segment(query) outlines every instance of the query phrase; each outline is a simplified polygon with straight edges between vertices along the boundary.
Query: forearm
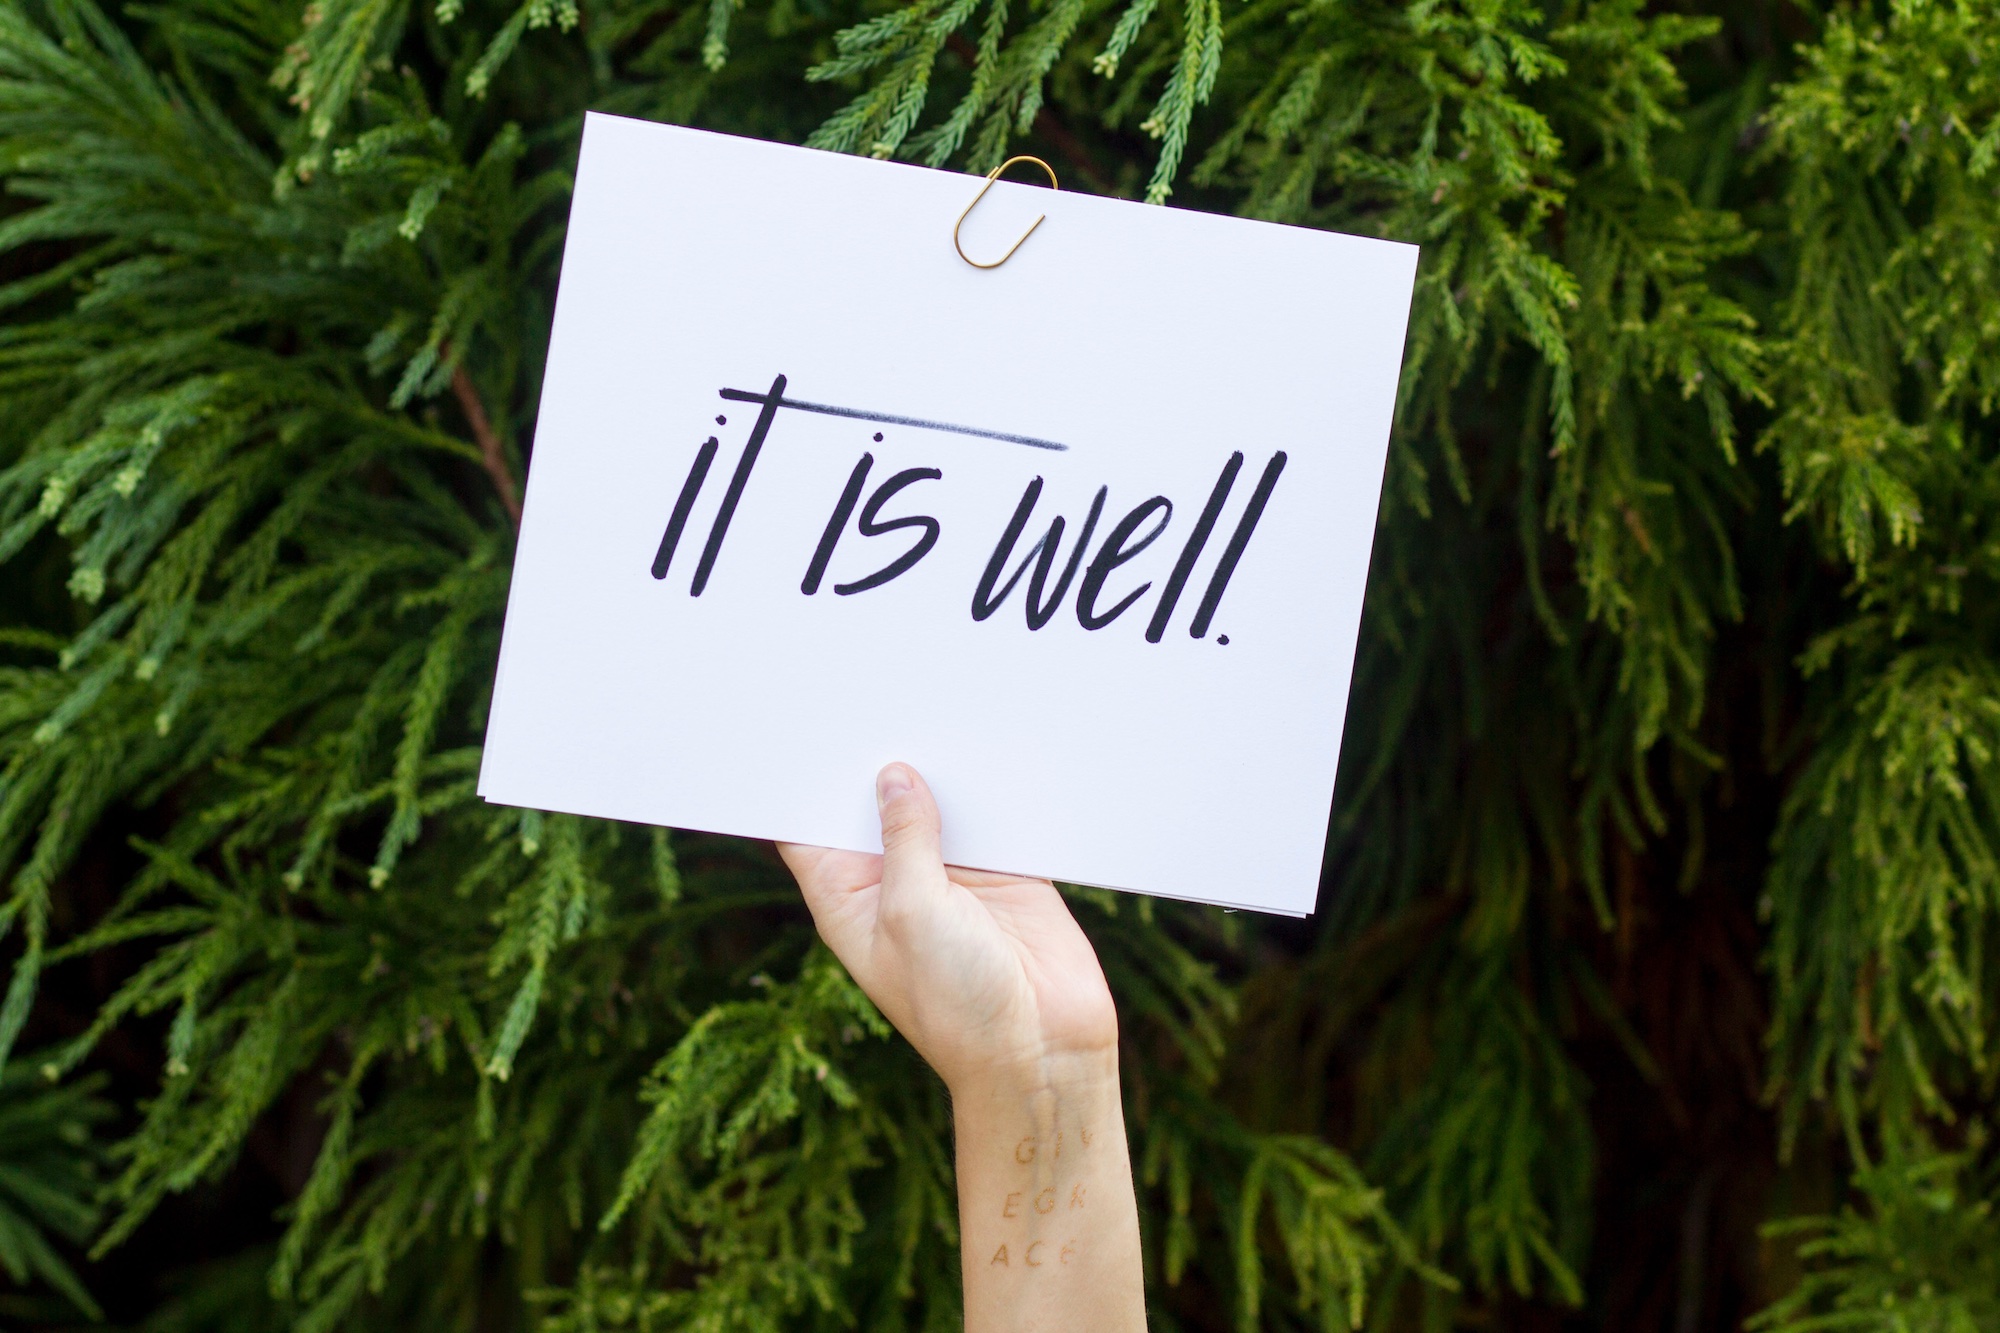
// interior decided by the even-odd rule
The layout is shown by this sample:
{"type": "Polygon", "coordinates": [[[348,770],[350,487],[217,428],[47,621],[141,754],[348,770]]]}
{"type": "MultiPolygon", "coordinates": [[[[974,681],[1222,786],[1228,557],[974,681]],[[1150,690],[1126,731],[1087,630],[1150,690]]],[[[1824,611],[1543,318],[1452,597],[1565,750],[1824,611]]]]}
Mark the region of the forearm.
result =
{"type": "Polygon", "coordinates": [[[1145,1328],[1142,1264],[1136,1206],[1114,1054],[1058,1058],[998,1074],[970,1089],[953,1089],[967,1333],[1055,1333],[1059,1330],[1136,1333],[1145,1328]]]}

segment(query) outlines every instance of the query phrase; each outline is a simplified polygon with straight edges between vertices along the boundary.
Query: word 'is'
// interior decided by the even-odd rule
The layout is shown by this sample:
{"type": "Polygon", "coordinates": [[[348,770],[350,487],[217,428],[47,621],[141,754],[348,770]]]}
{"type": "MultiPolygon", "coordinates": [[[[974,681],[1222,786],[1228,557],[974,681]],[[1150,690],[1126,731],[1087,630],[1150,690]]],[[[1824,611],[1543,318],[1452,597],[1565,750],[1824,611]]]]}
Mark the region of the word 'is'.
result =
{"type": "MultiPolygon", "coordinates": [[[[1173,504],[1164,496],[1153,496],[1120,517],[1091,551],[1108,496],[1108,487],[1099,487],[1058,575],[1067,518],[1058,514],[1008,573],[1008,567],[1034,515],[1044,484],[1039,475],[1028,483],[982,574],[971,600],[972,619],[982,622],[996,613],[1026,577],[1025,616],[1030,630],[1043,629],[1076,587],[1075,613],[1083,629],[1095,631],[1112,623],[1154,587],[1150,580],[1104,607],[1105,586],[1115,572],[1158,541],[1172,520],[1173,504]]],[[[913,569],[939,543],[943,525],[932,515],[910,514],[884,519],[881,511],[909,486],[942,479],[940,468],[904,468],[868,491],[874,456],[865,452],[848,476],[801,582],[802,595],[817,595],[837,546],[852,522],[863,539],[914,529],[921,535],[901,554],[866,577],[833,586],[835,595],[848,596],[881,587],[913,569]]],[[[689,595],[700,596],[707,586],[737,508],[780,407],[928,427],[1057,450],[1066,446],[1028,438],[784,399],[786,376],[778,375],[766,394],[724,389],[723,398],[759,404],[758,416],[729,480],[696,565],[689,595]]],[[[1144,637],[1159,643],[1243,469],[1244,455],[1236,451],[1227,460],[1160,591],[1144,637]]],[[[1188,628],[1191,638],[1203,639],[1288,460],[1281,450],[1267,462],[1214,569],[1188,628]]],[[[713,435],[699,449],[675,503],[651,568],[654,579],[664,579],[720,446],[713,435]]]]}

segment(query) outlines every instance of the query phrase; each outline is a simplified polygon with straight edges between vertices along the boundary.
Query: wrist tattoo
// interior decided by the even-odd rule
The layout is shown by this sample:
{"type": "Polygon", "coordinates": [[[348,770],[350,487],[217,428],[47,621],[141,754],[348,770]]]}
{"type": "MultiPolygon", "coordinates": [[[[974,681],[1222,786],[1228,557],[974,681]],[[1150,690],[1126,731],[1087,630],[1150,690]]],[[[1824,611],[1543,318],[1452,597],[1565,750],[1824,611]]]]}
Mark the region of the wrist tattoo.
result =
{"type": "MultiPolygon", "coordinates": [[[[1047,1264],[1046,1250],[1056,1245],[1053,1241],[1035,1240],[1028,1243],[1021,1252],[1022,1266],[1030,1268],[1038,1268],[1047,1264]]],[[[1064,1267],[1076,1256],[1078,1249],[1075,1239],[1066,1239],[1057,1248],[1056,1263],[1064,1267]]],[[[1008,1244],[1002,1243],[989,1261],[988,1268],[996,1266],[1010,1269],[1013,1265],[1008,1244]]]]}
{"type": "Polygon", "coordinates": [[[1069,1215],[1086,1209],[1088,1189],[1085,1179],[1078,1179],[1090,1169],[1087,1153],[1095,1137],[1089,1125],[1076,1122],[1057,1127],[1058,1109],[1053,1100],[1037,1099],[1031,1124],[1034,1131],[1020,1136],[1010,1147],[1019,1188],[1004,1192],[998,1211],[999,1220],[1016,1223],[991,1252],[985,1267],[1010,1270],[1068,1266],[1080,1253],[1076,1236],[1050,1232],[1059,1226],[1055,1214],[1069,1215]]]}
{"type": "MultiPolygon", "coordinates": [[[[1031,1207],[1036,1214],[1047,1216],[1058,1210],[1059,1192],[1056,1187],[1050,1186],[1034,1194],[1031,1207]]],[[[1012,1220],[1023,1216],[1020,1209],[1025,1192],[1015,1191],[1006,1193],[1000,1215],[1002,1219],[1012,1220]]],[[[1074,1182],[1071,1187],[1064,1211],[1074,1211],[1085,1208],[1086,1186],[1080,1182],[1074,1182]]]]}
{"type": "MultiPolygon", "coordinates": [[[[1031,1165],[1036,1161],[1040,1153],[1042,1141],[1040,1136],[1032,1134],[1021,1137],[1015,1144],[1013,1150],[1014,1161],[1020,1165],[1031,1165]]],[[[1050,1156],[1050,1161],[1057,1161],[1061,1159],[1064,1142],[1063,1132],[1059,1129],[1054,1132],[1050,1156]]],[[[1078,1137],[1083,1147],[1087,1149],[1091,1144],[1093,1136],[1088,1126],[1078,1126],[1078,1137]]]]}

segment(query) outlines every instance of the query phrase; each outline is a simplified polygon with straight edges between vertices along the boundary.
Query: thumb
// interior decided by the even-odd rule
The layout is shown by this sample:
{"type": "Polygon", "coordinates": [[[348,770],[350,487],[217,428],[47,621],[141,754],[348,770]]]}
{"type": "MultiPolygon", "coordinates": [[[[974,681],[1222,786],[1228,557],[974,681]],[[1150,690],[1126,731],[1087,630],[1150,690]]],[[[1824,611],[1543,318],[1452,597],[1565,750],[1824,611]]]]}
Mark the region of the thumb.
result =
{"type": "Polygon", "coordinates": [[[878,774],[877,790],[883,848],[880,912],[889,919],[908,918],[935,903],[947,883],[941,856],[941,820],[934,798],[923,778],[908,764],[889,764],[878,774]]]}

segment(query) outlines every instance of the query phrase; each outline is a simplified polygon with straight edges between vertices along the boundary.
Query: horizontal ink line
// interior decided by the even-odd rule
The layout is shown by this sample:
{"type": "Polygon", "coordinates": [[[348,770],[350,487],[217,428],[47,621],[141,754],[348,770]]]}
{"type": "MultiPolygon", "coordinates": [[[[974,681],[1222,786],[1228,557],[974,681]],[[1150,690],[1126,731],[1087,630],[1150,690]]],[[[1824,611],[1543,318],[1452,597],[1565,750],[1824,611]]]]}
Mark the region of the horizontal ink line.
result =
{"type": "MultiPolygon", "coordinates": [[[[1068,445],[1037,438],[919,418],[807,402],[781,397],[778,406],[812,413],[959,434],[1013,443],[1050,451],[1067,451],[1068,445]]],[[[764,402],[768,395],[726,388],[719,391],[723,399],[742,402],[764,402]]]]}

